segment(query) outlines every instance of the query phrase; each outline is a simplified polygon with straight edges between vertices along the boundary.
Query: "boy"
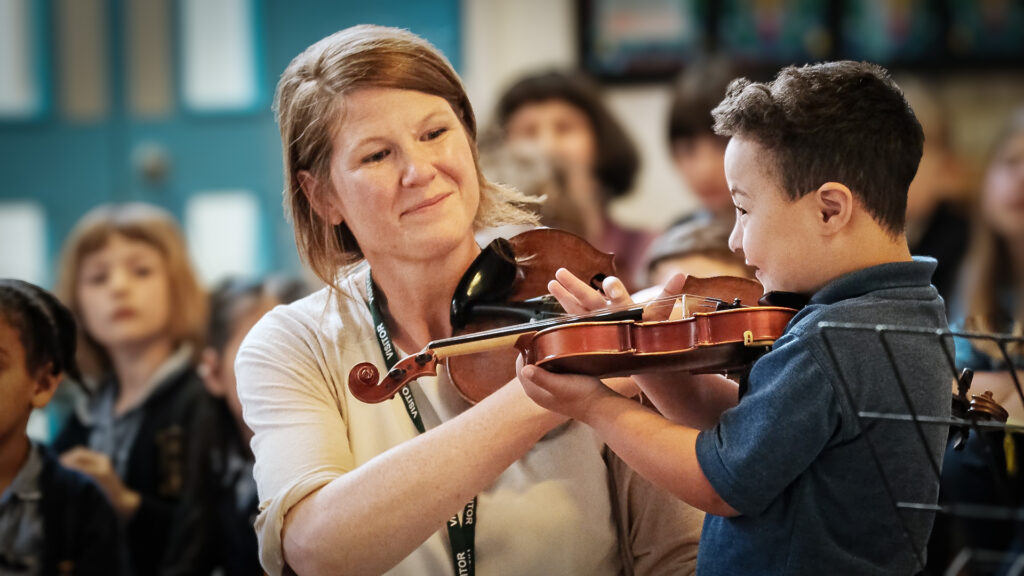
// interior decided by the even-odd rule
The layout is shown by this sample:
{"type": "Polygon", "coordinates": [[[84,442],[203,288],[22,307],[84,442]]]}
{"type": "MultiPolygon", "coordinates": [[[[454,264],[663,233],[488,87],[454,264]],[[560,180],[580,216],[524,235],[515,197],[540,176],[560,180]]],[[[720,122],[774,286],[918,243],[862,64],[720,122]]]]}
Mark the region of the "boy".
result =
{"type": "MultiPolygon", "coordinates": [[[[769,84],[735,80],[714,113],[716,133],[729,137],[724,166],[738,216],[729,247],[742,252],[766,290],[795,292],[811,297],[770,351],[752,366],[742,398],[735,383],[718,375],[648,374],[636,379],[664,417],[615,395],[595,379],[577,375],[554,375],[531,365],[520,368],[521,383],[537,403],[592,425],[608,445],[637,471],[707,513],[698,560],[698,574],[911,574],[922,568],[914,553],[926,542],[934,516],[912,511],[896,512],[871,453],[875,449],[895,500],[935,504],[939,483],[928,458],[940,463],[947,430],[926,425],[923,440],[907,424],[867,421],[862,432],[857,411],[907,412],[893,369],[899,370],[917,414],[949,417],[950,377],[945,354],[937,338],[889,337],[899,365],[891,366],[878,336],[854,331],[822,333],[821,321],[917,326],[938,329],[946,326],[943,302],[929,282],[935,260],[911,258],[903,232],[906,194],[922,153],[922,130],[898,88],[879,66],[848,61],[785,69],[769,84]]],[[[561,270],[550,287],[570,314],[605,306],[605,298],[561,270]]],[[[609,280],[604,291],[615,304],[628,299],[619,284],[609,280]]],[[[667,284],[666,293],[679,293],[680,276],[667,284]]]]}
{"type": "Polygon", "coordinates": [[[25,430],[32,408],[43,408],[49,402],[64,374],[78,375],[75,363],[75,323],[71,314],[55,297],[34,285],[18,280],[0,279],[0,574],[116,575],[122,573],[119,531],[116,515],[100,489],[87,477],[62,467],[48,451],[30,442],[25,430]]]}

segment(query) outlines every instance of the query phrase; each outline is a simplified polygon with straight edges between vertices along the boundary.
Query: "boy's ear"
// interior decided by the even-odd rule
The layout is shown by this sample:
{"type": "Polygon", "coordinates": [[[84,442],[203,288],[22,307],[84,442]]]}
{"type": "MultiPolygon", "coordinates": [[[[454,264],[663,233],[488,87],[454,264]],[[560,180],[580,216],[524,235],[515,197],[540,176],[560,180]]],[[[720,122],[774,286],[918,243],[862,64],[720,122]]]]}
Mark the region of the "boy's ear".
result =
{"type": "Polygon", "coordinates": [[[834,234],[840,230],[850,221],[854,207],[854,200],[853,195],[849,188],[841,183],[827,182],[819,187],[815,193],[817,208],[824,233],[828,235],[834,234]]]}
{"type": "Polygon", "coordinates": [[[313,209],[324,221],[333,226],[340,225],[343,221],[343,216],[332,201],[333,197],[329,188],[326,183],[322,182],[307,170],[301,170],[297,175],[299,185],[313,209]]]}
{"type": "Polygon", "coordinates": [[[53,374],[51,363],[40,369],[35,379],[31,401],[32,407],[37,409],[44,408],[49,402],[55,393],[60,382],[63,378],[63,373],[53,374]]]}
{"type": "Polygon", "coordinates": [[[223,397],[225,394],[225,388],[221,371],[220,362],[220,354],[214,349],[209,347],[204,349],[198,362],[197,371],[201,378],[207,391],[214,397],[223,397]]]}

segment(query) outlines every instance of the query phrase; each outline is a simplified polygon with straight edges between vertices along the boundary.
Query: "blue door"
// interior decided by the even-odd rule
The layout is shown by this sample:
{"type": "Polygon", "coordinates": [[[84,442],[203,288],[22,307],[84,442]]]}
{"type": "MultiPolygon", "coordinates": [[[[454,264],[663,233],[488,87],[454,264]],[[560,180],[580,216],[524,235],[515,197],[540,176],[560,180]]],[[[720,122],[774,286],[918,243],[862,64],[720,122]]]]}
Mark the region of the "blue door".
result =
{"type": "Polygon", "coordinates": [[[264,274],[271,271],[295,272],[299,266],[291,231],[283,215],[280,145],[270,106],[277,77],[291,59],[311,43],[342,28],[363,22],[404,27],[429,39],[459,67],[459,1],[380,0],[373,2],[310,0],[2,0],[0,30],[24,31],[20,40],[0,41],[0,82],[25,81],[28,89],[0,88],[0,276],[16,275],[51,286],[61,244],[78,218],[92,206],[111,201],[145,201],[168,208],[181,220],[201,273],[208,282],[226,273],[264,274]]]}

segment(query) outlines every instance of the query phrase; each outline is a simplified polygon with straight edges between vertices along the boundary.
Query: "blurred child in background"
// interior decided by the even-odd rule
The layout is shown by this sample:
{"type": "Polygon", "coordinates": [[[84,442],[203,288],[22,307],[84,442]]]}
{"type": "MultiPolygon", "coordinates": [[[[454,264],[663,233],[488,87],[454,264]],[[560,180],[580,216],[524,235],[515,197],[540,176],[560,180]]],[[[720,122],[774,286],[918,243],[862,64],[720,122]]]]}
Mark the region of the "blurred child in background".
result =
{"type": "Polygon", "coordinates": [[[76,331],[73,315],[52,295],[31,283],[10,279],[0,279],[0,574],[75,574],[116,575],[122,572],[119,560],[122,552],[117,517],[99,488],[87,477],[61,466],[54,455],[40,445],[30,442],[25,430],[30,412],[46,406],[64,376],[78,377],[75,359],[76,331]]]}
{"type": "Polygon", "coordinates": [[[236,388],[234,361],[241,342],[252,327],[264,314],[278,304],[289,303],[307,291],[298,281],[272,279],[262,282],[226,279],[210,295],[210,318],[206,344],[201,356],[199,371],[208,393],[198,408],[190,453],[192,457],[184,493],[167,551],[164,575],[206,575],[218,569],[227,576],[262,574],[254,523],[258,510],[257,488],[253,475],[254,458],[249,445],[252,433],[243,420],[236,388]]]}
{"type": "Polygon", "coordinates": [[[731,227],[720,220],[701,218],[695,218],[675,226],[654,240],[648,252],[647,273],[647,284],[651,286],[662,285],[677,273],[703,278],[726,275],[754,279],[753,269],[745,264],[743,256],[729,250],[728,243],[731,227]]]}
{"type": "MultiPolygon", "coordinates": [[[[954,328],[974,332],[1024,336],[1024,107],[1016,111],[996,141],[985,173],[963,274],[955,310],[954,328]]],[[[1024,473],[1021,469],[1024,435],[1014,432],[972,430],[963,450],[947,449],[943,465],[940,503],[1019,508],[1024,502],[1024,473]]],[[[1012,371],[1016,371],[1018,381],[1024,383],[1024,348],[1011,343],[1004,352],[994,341],[974,338],[957,338],[956,367],[973,369],[975,373],[970,393],[980,394],[988,390],[1009,413],[1009,424],[1024,425],[1024,405],[1014,383],[1012,371]]],[[[1013,522],[939,515],[929,548],[931,574],[941,574],[958,553],[965,548],[1004,552],[1011,549],[1024,553],[1024,531],[1018,519],[1016,527],[1013,522]]],[[[971,573],[987,573],[993,570],[971,566],[971,573]]]]}
{"type": "Polygon", "coordinates": [[[66,241],[58,283],[60,295],[79,319],[79,359],[85,376],[95,380],[93,397],[75,413],[55,443],[63,464],[92,477],[99,484],[125,524],[130,568],[134,575],[157,575],[186,473],[188,434],[203,387],[194,365],[206,323],[206,301],[188,259],[185,243],[174,219],[164,210],[144,204],[103,205],[83,216],[66,241]]]}
{"type": "Polygon", "coordinates": [[[735,66],[723,57],[710,57],[692,62],[674,86],[669,112],[668,142],[674,167],[681,178],[688,186],[699,202],[697,210],[675,221],[680,224],[694,218],[718,219],[731,226],[735,219],[735,212],[724,170],[724,156],[728,139],[714,133],[712,111],[724,97],[729,82],[741,75],[735,66]]]}
{"type": "Polygon", "coordinates": [[[906,235],[913,254],[934,257],[938,263],[932,281],[945,301],[948,313],[953,298],[957,277],[969,241],[969,221],[962,167],[952,149],[949,121],[940,101],[935,97],[936,89],[922,80],[907,79],[900,83],[909,102],[922,125],[925,137],[922,159],[908,193],[906,235]]]}

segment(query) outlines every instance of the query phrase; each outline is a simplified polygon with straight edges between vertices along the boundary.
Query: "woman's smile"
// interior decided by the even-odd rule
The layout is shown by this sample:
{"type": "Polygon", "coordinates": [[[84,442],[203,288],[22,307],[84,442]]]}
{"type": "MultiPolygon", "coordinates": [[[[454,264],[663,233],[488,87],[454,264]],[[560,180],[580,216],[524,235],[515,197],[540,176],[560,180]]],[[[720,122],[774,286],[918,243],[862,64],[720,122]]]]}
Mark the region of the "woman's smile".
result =
{"type": "Polygon", "coordinates": [[[415,205],[405,210],[401,214],[402,217],[407,216],[423,214],[429,212],[431,208],[439,206],[442,202],[451,196],[454,192],[448,192],[430,197],[415,205]]]}

